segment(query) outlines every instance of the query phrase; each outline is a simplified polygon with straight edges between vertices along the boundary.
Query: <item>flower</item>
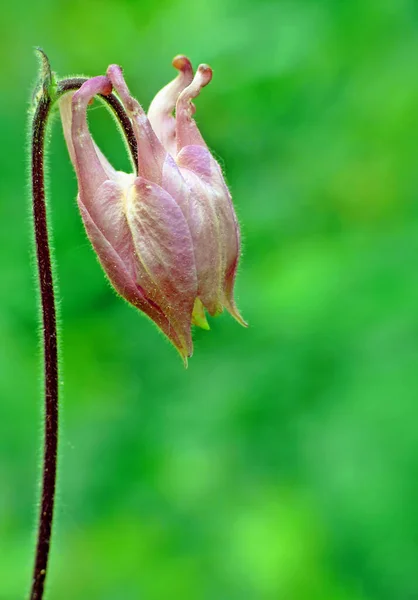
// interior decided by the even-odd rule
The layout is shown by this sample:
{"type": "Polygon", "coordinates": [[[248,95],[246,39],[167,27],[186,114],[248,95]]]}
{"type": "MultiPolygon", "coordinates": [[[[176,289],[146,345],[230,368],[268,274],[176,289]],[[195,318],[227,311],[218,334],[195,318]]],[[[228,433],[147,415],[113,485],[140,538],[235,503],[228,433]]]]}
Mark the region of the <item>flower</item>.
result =
{"type": "Polygon", "coordinates": [[[213,316],[220,314],[224,307],[242,324],[246,325],[236,307],[233,297],[233,289],[240,251],[240,232],[230,195],[219,166],[208,149],[193,118],[195,108],[191,102],[212,79],[212,70],[206,65],[200,65],[194,77],[191,62],[185,56],[177,56],[172,63],[179,72],[178,76],[158,93],[152,102],[147,116],[140,104],[130,94],[120,67],[111,64],[106,75],[88,79],[72,97],[66,96],[59,102],[65,138],[78,180],[78,203],[87,234],[111,283],[119,294],[153,320],[178,350],[186,363],[193,350],[191,324],[209,329],[204,310],[213,316]],[[138,174],[127,174],[114,170],[92,139],[87,122],[87,106],[96,94],[109,94],[113,89],[117,92],[131,121],[138,146],[138,174]]]}

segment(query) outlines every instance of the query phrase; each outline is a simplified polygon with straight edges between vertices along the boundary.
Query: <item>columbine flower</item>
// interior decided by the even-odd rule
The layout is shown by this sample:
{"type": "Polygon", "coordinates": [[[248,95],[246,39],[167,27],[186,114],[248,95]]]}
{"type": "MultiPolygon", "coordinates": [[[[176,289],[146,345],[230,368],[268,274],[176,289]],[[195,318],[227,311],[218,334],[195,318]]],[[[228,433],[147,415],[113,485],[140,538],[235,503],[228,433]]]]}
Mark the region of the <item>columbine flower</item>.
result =
{"type": "Polygon", "coordinates": [[[194,108],[192,101],[212,79],[212,70],[207,65],[200,65],[194,78],[191,63],[186,57],[177,56],[172,63],[179,71],[177,78],[160,91],[152,102],[147,116],[139,103],[130,94],[120,68],[115,65],[110,66],[105,77],[96,77],[87,81],[71,98],[67,96],[61,100],[60,106],[65,138],[77,175],[79,188],[78,203],[88,236],[109,279],[119,294],[150,317],[173,343],[185,360],[192,354],[191,323],[209,329],[204,310],[213,316],[221,313],[224,307],[241,323],[245,324],[233,301],[233,288],[240,251],[239,229],[229,192],[219,166],[210,153],[193,119],[194,108]],[[92,140],[87,123],[87,107],[95,94],[109,94],[113,87],[119,96],[132,123],[138,147],[138,175],[115,171],[92,140]]]}

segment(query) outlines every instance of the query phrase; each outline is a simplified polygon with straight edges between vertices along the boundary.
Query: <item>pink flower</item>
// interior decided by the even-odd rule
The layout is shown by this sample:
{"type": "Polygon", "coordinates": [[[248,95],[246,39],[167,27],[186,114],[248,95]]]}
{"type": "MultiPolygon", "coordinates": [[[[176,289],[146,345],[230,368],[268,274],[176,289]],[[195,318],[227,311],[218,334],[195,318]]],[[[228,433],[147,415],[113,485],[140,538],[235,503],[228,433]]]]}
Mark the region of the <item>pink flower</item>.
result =
{"type": "Polygon", "coordinates": [[[193,350],[191,324],[209,329],[204,310],[213,316],[220,314],[224,307],[242,324],[246,325],[235,306],[233,290],[240,251],[240,232],[230,195],[219,166],[209,151],[193,118],[195,108],[191,102],[212,79],[212,70],[206,65],[200,65],[194,77],[190,61],[185,56],[177,56],[172,63],[179,71],[177,78],[161,90],[152,102],[147,116],[139,103],[130,94],[119,66],[110,65],[106,77],[99,76],[88,80],[72,97],[67,95],[60,102],[61,117],[68,149],[77,174],[79,190],[78,203],[87,234],[110,281],[119,294],[153,320],[179,351],[186,363],[193,350]],[[138,147],[138,175],[115,171],[92,140],[87,123],[87,106],[96,94],[109,94],[113,88],[117,92],[132,123],[138,147]]]}

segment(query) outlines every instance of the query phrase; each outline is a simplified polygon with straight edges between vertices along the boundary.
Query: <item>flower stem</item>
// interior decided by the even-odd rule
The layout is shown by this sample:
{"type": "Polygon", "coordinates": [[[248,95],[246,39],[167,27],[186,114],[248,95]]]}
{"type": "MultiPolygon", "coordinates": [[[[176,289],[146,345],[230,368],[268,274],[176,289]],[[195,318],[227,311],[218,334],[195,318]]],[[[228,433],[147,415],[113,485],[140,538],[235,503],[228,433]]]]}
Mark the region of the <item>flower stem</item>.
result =
{"type": "MultiPolygon", "coordinates": [[[[42,309],[45,405],[44,426],[44,447],[41,503],[35,561],[30,600],[42,600],[47,571],[53,519],[56,484],[58,437],[58,358],[55,293],[51,262],[45,197],[44,164],[45,137],[48,121],[53,103],[66,92],[79,89],[86,80],[81,78],[60,80],[51,94],[53,84],[51,71],[47,57],[40,51],[42,62],[42,78],[40,87],[36,95],[37,102],[32,125],[31,166],[33,212],[38,274],[42,309]]],[[[102,97],[114,113],[122,129],[130,151],[133,164],[137,167],[137,149],[131,123],[118,99],[113,94],[102,97]]]]}
{"type": "Polygon", "coordinates": [[[38,600],[42,598],[47,567],[52,526],[56,479],[58,428],[58,374],[56,313],[53,280],[47,226],[44,179],[44,148],[46,127],[52,103],[49,93],[42,93],[38,102],[33,121],[32,144],[32,189],[34,224],[38,271],[41,297],[43,326],[45,397],[45,417],[44,450],[41,507],[34,573],[32,585],[31,600],[38,600]]]}

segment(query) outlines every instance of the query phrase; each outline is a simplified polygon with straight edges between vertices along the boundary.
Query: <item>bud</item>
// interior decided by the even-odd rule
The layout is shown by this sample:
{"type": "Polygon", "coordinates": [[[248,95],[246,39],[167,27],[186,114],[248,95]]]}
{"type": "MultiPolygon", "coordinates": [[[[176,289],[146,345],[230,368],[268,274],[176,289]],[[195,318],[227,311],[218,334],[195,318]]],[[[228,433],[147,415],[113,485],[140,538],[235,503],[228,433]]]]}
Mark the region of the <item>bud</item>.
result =
{"type": "Polygon", "coordinates": [[[246,325],[234,304],[233,289],[240,250],[239,228],[228,189],[219,166],[210,153],[193,119],[195,108],[191,102],[212,79],[212,70],[207,65],[200,65],[194,78],[190,60],[180,55],[172,63],[179,71],[177,78],[160,91],[152,102],[147,116],[139,103],[130,94],[120,67],[111,64],[105,77],[95,77],[87,81],[71,97],[66,96],[59,102],[65,138],[78,180],[78,203],[87,234],[110,281],[118,293],[152,319],[176,347],[186,363],[192,352],[191,324],[209,329],[204,310],[213,316],[220,314],[224,307],[242,324],[246,325]],[[138,174],[127,174],[114,170],[92,139],[87,124],[87,107],[96,94],[110,94],[113,88],[117,92],[131,121],[138,146],[138,174]]]}

